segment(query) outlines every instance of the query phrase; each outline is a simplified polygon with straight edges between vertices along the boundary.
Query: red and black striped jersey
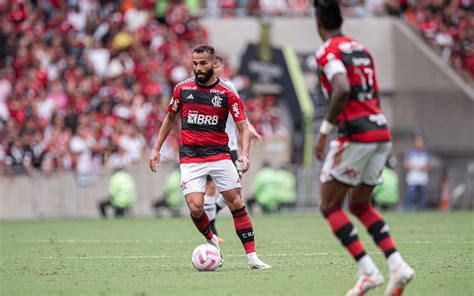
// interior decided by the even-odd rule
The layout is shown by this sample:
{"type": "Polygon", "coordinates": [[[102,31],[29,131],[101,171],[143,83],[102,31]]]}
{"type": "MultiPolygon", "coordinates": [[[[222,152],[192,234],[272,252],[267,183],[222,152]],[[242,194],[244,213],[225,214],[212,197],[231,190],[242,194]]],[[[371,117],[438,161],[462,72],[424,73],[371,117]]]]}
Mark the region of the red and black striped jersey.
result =
{"type": "Polygon", "coordinates": [[[357,142],[375,142],[390,141],[390,132],[387,126],[386,116],[381,112],[378,89],[378,85],[375,73],[374,61],[368,50],[360,43],[348,37],[340,35],[332,37],[325,42],[316,53],[316,58],[319,70],[321,83],[323,91],[327,98],[330,98],[332,89],[330,81],[335,74],[340,73],[346,73],[350,84],[350,93],[349,98],[337,120],[338,134],[339,139],[347,140],[357,142]]]}
{"type": "Polygon", "coordinates": [[[229,114],[233,117],[234,121],[238,122],[246,119],[244,108],[237,91],[224,81],[218,80],[214,84],[207,87],[197,84],[194,78],[190,78],[181,82],[176,85],[168,108],[168,112],[175,114],[181,113],[180,156],[180,163],[189,163],[206,162],[227,159],[231,159],[228,143],[228,137],[225,131],[227,118],[229,114]]]}

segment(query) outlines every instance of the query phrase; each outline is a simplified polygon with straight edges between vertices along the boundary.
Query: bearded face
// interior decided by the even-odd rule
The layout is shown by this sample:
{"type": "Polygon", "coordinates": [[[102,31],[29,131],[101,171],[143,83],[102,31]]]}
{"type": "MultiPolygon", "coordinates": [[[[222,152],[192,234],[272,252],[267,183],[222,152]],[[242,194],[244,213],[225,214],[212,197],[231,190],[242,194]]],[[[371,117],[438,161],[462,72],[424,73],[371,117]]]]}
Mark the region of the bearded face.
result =
{"type": "Polygon", "coordinates": [[[194,73],[196,81],[200,83],[200,84],[204,84],[209,81],[209,79],[213,76],[214,72],[214,70],[212,66],[211,68],[206,71],[202,70],[197,71],[195,70],[194,69],[194,73]]]}
{"type": "Polygon", "coordinates": [[[214,66],[213,64],[214,60],[212,56],[207,52],[200,53],[193,53],[192,58],[193,66],[193,70],[195,77],[196,81],[201,84],[205,84],[213,77],[214,73],[214,66]]]}

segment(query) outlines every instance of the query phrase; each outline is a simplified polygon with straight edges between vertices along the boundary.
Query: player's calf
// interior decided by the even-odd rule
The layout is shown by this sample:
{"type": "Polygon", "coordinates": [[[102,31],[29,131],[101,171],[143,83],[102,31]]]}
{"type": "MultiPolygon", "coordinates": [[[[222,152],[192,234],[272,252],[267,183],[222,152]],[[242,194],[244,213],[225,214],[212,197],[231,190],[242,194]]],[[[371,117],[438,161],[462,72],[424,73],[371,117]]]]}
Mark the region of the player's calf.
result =
{"type": "Polygon", "coordinates": [[[197,229],[205,236],[207,240],[211,240],[212,239],[214,235],[210,227],[209,219],[208,218],[207,214],[203,211],[201,215],[197,218],[191,214],[191,217],[197,229]]]}

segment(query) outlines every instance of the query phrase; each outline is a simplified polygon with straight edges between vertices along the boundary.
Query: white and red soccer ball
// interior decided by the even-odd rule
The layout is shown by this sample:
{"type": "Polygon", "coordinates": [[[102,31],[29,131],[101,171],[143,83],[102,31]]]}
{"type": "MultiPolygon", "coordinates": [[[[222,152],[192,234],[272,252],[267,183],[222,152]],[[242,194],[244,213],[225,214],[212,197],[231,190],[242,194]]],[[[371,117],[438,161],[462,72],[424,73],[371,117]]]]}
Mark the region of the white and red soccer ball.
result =
{"type": "Polygon", "coordinates": [[[213,271],[217,269],[221,258],[220,253],[218,249],[212,245],[208,244],[204,244],[197,246],[194,250],[192,254],[192,262],[194,267],[199,271],[213,271]]]}

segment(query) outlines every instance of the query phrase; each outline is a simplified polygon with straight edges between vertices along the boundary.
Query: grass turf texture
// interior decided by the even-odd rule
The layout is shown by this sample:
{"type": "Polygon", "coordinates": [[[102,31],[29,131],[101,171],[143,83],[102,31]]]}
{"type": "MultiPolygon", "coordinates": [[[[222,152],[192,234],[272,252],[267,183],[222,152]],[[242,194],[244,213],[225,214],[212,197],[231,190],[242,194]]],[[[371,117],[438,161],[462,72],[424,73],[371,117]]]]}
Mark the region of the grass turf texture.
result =
{"type": "MultiPolygon", "coordinates": [[[[217,226],[226,241],[222,246],[225,259],[224,267],[216,272],[197,272],[191,265],[191,254],[195,246],[203,242],[203,238],[197,231],[189,218],[102,220],[60,220],[0,222],[0,295],[254,295],[343,295],[356,281],[356,268],[352,259],[334,238],[322,216],[315,215],[253,216],[258,252],[263,260],[273,266],[272,270],[254,271],[248,269],[241,244],[235,234],[231,218],[223,217],[218,220],[217,226]]],[[[385,213],[385,220],[389,223],[398,248],[417,271],[416,279],[406,288],[406,295],[474,295],[474,217],[472,212],[442,213],[427,212],[423,213],[385,213]]],[[[386,277],[387,271],[384,259],[360,224],[356,223],[361,239],[386,277]]],[[[371,295],[381,295],[384,289],[378,289],[371,295]]]]}

